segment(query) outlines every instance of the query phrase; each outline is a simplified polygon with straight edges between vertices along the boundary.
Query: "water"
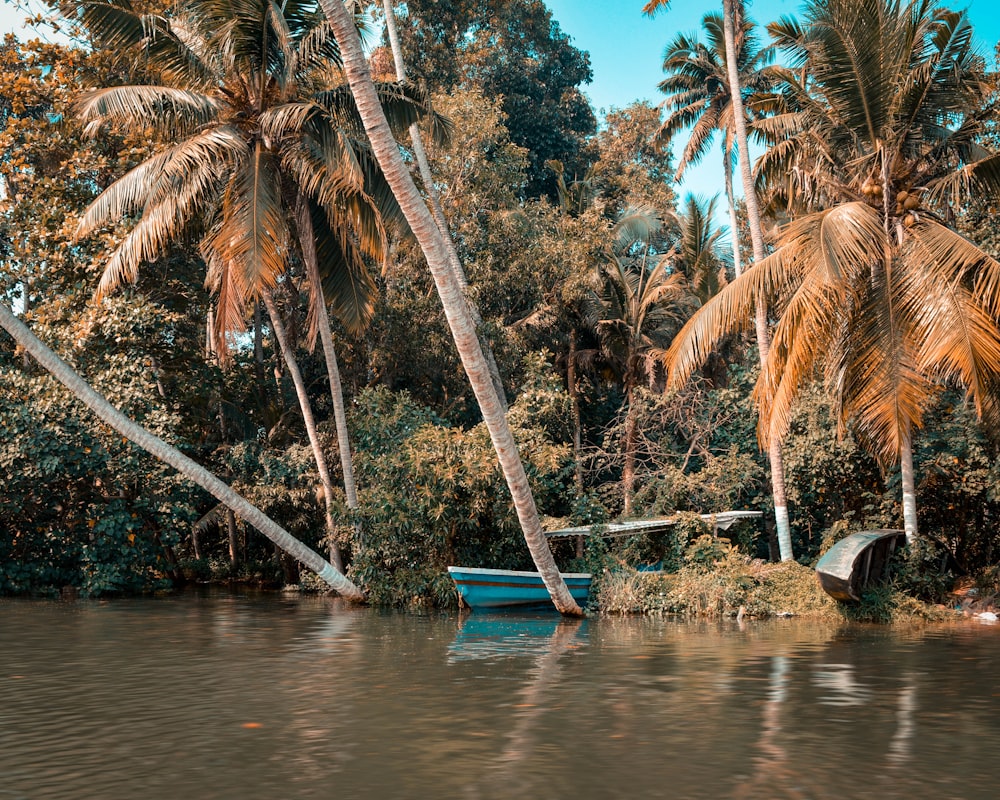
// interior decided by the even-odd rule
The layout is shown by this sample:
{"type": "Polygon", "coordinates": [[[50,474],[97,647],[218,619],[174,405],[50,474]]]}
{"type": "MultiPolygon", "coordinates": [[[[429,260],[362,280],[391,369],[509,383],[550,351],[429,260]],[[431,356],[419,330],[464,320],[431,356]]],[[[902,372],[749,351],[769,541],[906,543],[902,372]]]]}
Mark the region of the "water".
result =
{"type": "Polygon", "coordinates": [[[705,624],[643,619],[598,619],[565,623],[554,617],[418,617],[347,608],[327,599],[232,595],[187,595],[168,599],[76,603],[0,602],[0,799],[319,798],[894,798],[940,800],[996,799],[1000,740],[1000,628],[972,624],[947,628],[877,629],[793,621],[705,624]]]}

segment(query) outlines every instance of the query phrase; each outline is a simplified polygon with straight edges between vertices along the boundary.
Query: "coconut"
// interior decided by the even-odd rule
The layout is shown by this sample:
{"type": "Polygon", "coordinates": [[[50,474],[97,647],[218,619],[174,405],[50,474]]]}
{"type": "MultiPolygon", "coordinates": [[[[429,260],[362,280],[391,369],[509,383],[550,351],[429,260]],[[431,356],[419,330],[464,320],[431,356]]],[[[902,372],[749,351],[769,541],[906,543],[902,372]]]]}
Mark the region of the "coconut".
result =
{"type": "Polygon", "coordinates": [[[903,206],[906,210],[910,211],[914,210],[918,208],[920,204],[919,198],[913,194],[908,195],[903,202],[903,206]]]}
{"type": "Polygon", "coordinates": [[[909,194],[906,190],[902,190],[897,193],[897,203],[904,204],[909,196],[909,194]]]}

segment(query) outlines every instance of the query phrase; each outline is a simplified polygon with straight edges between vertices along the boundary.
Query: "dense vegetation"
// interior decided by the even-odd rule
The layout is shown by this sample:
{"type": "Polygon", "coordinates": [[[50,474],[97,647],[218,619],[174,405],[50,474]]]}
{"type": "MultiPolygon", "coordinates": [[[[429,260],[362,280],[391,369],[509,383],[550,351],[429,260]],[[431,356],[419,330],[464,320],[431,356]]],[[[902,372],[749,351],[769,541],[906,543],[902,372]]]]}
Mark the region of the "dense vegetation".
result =
{"type": "MultiPolygon", "coordinates": [[[[681,36],[667,48],[666,114],[644,103],[613,110],[599,124],[580,90],[591,77],[588,56],[574,47],[540,0],[409,3],[397,22],[413,84],[394,84],[388,44],[371,53],[372,69],[408,155],[406,126],[421,118],[439,200],[499,372],[535,502],[548,527],[601,523],[617,517],[759,508],[765,519],[712,541],[691,515],[668,536],[556,547],[560,567],[607,571],[653,561],[681,575],[732,575],[747,591],[726,603],[764,614],[782,610],[749,589],[771,574],[791,585],[796,565],[769,574],[757,560],[778,560],[768,459],[759,442],[781,437],[794,557],[807,565],[849,530],[902,526],[901,458],[911,457],[920,528],[903,575],[910,594],[936,601],[962,576],[996,588],[1000,522],[997,416],[1000,382],[1000,240],[992,219],[997,185],[994,74],[972,49],[963,16],[923,9],[916,50],[895,73],[878,63],[880,129],[857,130],[876,101],[850,95],[850,77],[822,32],[823,14],[852,13],[856,37],[874,35],[864,13],[911,22],[918,9],[884,0],[816,5],[800,24],[787,20],[767,31],[786,53],[775,65],[757,51],[767,36],[743,20],[741,67],[752,125],[771,146],[757,175],[771,254],[757,270],[734,205],[741,248],[730,249],[711,200],[676,196],[674,170],[703,155],[715,132],[731,138],[720,17],[706,17],[708,47],[681,36]],[[754,301],[768,295],[775,354],[761,371],[752,325],[754,301]],[[928,75],[928,92],[890,108],[887,101],[928,75]],[[697,124],[698,142],[686,148],[680,122],[697,124]],[[838,272],[822,260],[823,244],[837,252],[838,272]]],[[[209,73],[194,76],[170,31],[187,5],[132,30],[126,23],[156,5],[86,4],[60,24],[77,38],[77,47],[7,39],[0,48],[0,293],[38,335],[128,415],[221,477],[307,545],[328,552],[375,603],[453,605],[448,563],[525,569],[531,564],[505,482],[424,260],[365,142],[341,72],[337,45],[316,5],[208,2],[200,53],[231,37],[209,73]],[[188,172],[147,173],[184,147],[188,172]],[[347,418],[337,420],[338,395],[324,350],[334,352],[347,418]],[[333,339],[315,347],[327,309],[333,339]],[[344,489],[345,471],[353,472],[356,501],[344,489]],[[268,224],[270,250],[252,238],[268,224]],[[249,42],[272,42],[258,60],[249,42]]],[[[70,586],[87,595],[148,591],[211,577],[308,584],[315,581],[241,519],[96,419],[5,335],[0,336],[0,594],[46,594],[70,586]]],[[[654,588],[630,602],[607,579],[601,595],[607,607],[701,611],[654,588]]]]}

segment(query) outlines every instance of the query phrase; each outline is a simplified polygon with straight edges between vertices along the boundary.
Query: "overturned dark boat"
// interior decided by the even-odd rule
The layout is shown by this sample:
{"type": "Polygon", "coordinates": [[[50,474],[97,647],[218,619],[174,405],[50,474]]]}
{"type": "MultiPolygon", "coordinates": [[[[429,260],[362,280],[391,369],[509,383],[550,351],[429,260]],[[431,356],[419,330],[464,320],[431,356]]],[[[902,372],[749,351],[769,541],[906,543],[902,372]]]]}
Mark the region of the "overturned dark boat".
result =
{"type": "Polygon", "coordinates": [[[830,595],[839,601],[859,601],[865,589],[882,581],[886,578],[889,559],[896,547],[905,544],[904,531],[892,529],[882,529],[851,534],[836,543],[817,563],[816,572],[822,588],[830,595]]]}

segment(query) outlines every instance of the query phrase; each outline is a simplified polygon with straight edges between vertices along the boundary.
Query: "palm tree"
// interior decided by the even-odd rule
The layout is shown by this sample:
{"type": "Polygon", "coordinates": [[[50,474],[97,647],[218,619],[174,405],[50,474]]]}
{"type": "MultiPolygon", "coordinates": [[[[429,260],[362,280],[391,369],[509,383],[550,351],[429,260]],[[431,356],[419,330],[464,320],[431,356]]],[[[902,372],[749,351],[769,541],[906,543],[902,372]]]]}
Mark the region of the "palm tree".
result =
{"type": "MultiPolygon", "coordinates": [[[[678,162],[675,179],[680,182],[687,167],[700,163],[717,134],[721,132],[725,187],[729,213],[734,267],[736,275],[743,273],[737,234],[739,230],[733,185],[733,168],[736,161],[736,132],[724,37],[724,23],[720,14],[714,12],[704,15],[702,25],[706,33],[707,45],[686,34],[679,34],[666,48],[662,70],[669,75],[659,85],[660,91],[667,96],[663,103],[668,115],[657,135],[661,142],[671,141],[682,130],[690,128],[689,136],[678,162]]],[[[754,22],[744,19],[738,27],[736,45],[738,70],[743,91],[762,91],[768,84],[768,79],[762,68],[771,61],[772,50],[757,48],[754,22]]]]}
{"type": "Polygon", "coordinates": [[[663,226],[661,220],[650,209],[628,209],[616,223],[613,230],[613,242],[598,268],[603,290],[593,298],[593,325],[601,342],[604,359],[610,363],[622,381],[626,411],[624,426],[622,487],[624,515],[631,516],[635,480],[638,442],[638,414],[637,391],[644,384],[655,385],[660,364],[657,356],[668,344],[683,317],[681,305],[689,295],[683,274],[672,270],[674,254],[657,252],[656,244],[662,240],[663,226]]]}
{"type": "Polygon", "coordinates": [[[676,244],[675,268],[683,273],[687,281],[689,290],[700,306],[706,303],[728,284],[731,261],[720,253],[720,245],[724,230],[714,224],[717,196],[707,199],[688,194],[684,200],[682,211],[670,215],[678,230],[679,238],[676,244]]]}
{"type": "MultiPolygon", "coordinates": [[[[759,264],[767,255],[762,229],[761,218],[750,162],[749,146],[738,64],[736,31],[737,21],[744,18],[742,0],[724,0],[723,24],[727,66],[733,109],[733,116],[748,225],[750,232],[755,263],[759,264]]],[[[785,486],[783,457],[780,437],[769,437],[767,444],[779,553],[782,561],[793,560],[793,554],[785,486]]],[[[768,312],[765,298],[762,294],[755,299],[755,331],[759,357],[762,367],[766,364],[770,348],[770,333],[768,327],[768,312]]]]}
{"type": "MultiPolygon", "coordinates": [[[[172,144],[115,182],[96,199],[81,220],[78,236],[136,212],[140,218],[110,258],[98,288],[98,297],[135,277],[142,262],[156,258],[189,228],[198,226],[211,289],[219,293],[216,310],[218,352],[225,354],[226,332],[242,329],[248,303],[266,298],[289,269],[289,246],[297,238],[287,220],[294,219],[309,282],[312,341],[318,332],[326,357],[348,506],[354,510],[357,504],[343,398],[327,313],[328,297],[349,330],[359,331],[372,313],[374,288],[363,259],[385,257],[385,221],[402,222],[401,214],[368,149],[349,92],[338,75],[339,53],[330,28],[312,3],[290,0],[279,8],[264,0],[235,4],[225,0],[184,4],[167,17],[134,14],[124,2],[85,2],[80,5],[82,17],[104,47],[140,50],[159,85],[120,86],[90,91],[78,101],[78,114],[94,131],[108,123],[153,130],[172,144]]],[[[329,534],[333,543],[333,488],[305,394],[297,391],[324,493],[329,534]]],[[[404,126],[420,117],[424,102],[414,90],[386,86],[383,93],[394,120],[404,126]]],[[[294,342],[279,343],[290,373],[295,377],[294,342]]],[[[272,330],[280,336],[281,323],[272,313],[272,330]]]]}
{"type": "Polygon", "coordinates": [[[340,0],[321,0],[321,4],[333,28],[343,56],[345,73],[376,157],[423,252],[433,277],[463,365],[467,373],[506,479],[529,551],[556,607],[563,614],[578,616],[582,613],[558,571],[544,534],[517,447],[493,384],[462,289],[451,268],[443,233],[434,220],[415,185],[400,152],[372,79],[351,14],[340,0]]]}
{"type": "MultiPolygon", "coordinates": [[[[736,145],[755,263],[759,263],[766,255],[758,205],[751,171],[741,73],[741,66],[753,64],[759,57],[749,58],[753,49],[741,0],[723,0],[722,29],[722,52],[713,54],[717,68],[720,56],[729,92],[729,112],[727,116],[732,128],[731,136],[736,145]]],[[[780,438],[771,438],[767,445],[780,558],[784,561],[793,559],[780,438]]],[[[759,358],[764,365],[770,345],[766,305],[760,297],[755,310],[755,329],[759,358]]],[[[729,197],[733,241],[734,261],[738,275],[741,270],[735,210],[731,182],[726,186],[729,197]]],[[[646,14],[651,15],[669,5],[669,0],[651,0],[643,9],[646,14]]],[[[712,19],[710,34],[718,50],[718,17],[712,19]]],[[[729,149],[724,153],[728,171],[733,153],[729,149]]],[[[723,102],[717,86],[714,101],[723,102]]],[[[709,69],[708,61],[700,69],[709,69]]]]}
{"type": "Polygon", "coordinates": [[[33,357],[103,421],[155,457],[176,468],[181,474],[207,491],[246,520],[290,555],[312,570],[333,589],[346,598],[361,602],[365,596],[357,587],[318,554],[295,538],[239,495],[230,487],[204,468],[124,415],[86,383],[83,378],[35,336],[25,324],[5,305],[0,304],[0,325],[33,357]]]}
{"type": "Polygon", "coordinates": [[[800,388],[822,366],[837,405],[841,427],[850,426],[885,467],[900,464],[905,528],[910,542],[918,534],[911,446],[926,407],[940,385],[950,381],[966,387],[980,416],[995,416],[1000,365],[1000,263],[947,226],[956,206],[969,191],[994,195],[1000,188],[1000,157],[978,145],[988,87],[982,62],[971,49],[971,29],[963,14],[942,11],[921,0],[822,0],[807,7],[807,25],[784,19],[770,29],[791,60],[772,117],[758,124],[776,142],[761,162],[761,178],[775,193],[786,193],[801,215],[781,230],[775,251],[737,279],[693,318],[677,338],[668,356],[674,382],[679,381],[705,356],[717,336],[744,323],[757,296],[772,298],[780,315],[771,351],[756,388],[762,442],[777,441],[788,428],[791,407],[800,388]]]}

